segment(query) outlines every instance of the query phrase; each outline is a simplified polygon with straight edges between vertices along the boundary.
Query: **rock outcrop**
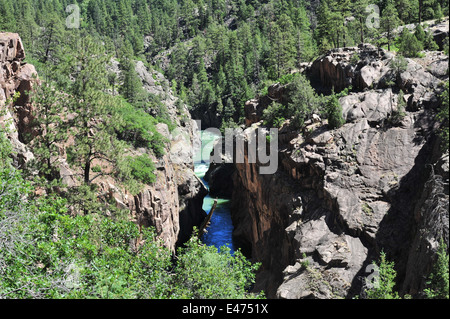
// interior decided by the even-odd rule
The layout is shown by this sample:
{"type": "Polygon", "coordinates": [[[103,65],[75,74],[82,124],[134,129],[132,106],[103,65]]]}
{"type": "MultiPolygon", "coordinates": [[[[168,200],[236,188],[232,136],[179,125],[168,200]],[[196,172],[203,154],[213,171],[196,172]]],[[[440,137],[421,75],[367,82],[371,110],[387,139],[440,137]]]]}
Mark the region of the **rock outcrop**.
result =
{"type": "MultiPolygon", "coordinates": [[[[448,153],[442,157],[436,132],[435,116],[442,77],[434,75],[426,59],[407,59],[407,69],[400,74],[398,84],[391,88],[384,80],[392,71],[388,66],[394,55],[367,45],[356,48],[344,48],[331,51],[313,63],[308,73],[315,78],[317,88],[341,90],[351,85],[358,90],[340,99],[346,124],[335,130],[330,130],[325,122],[312,124],[302,133],[282,129],[279,133],[279,169],[274,175],[260,175],[258,163],[235,164],[236,172],[233,176],[232,214],[235,239],[252,259],[263,264],[257,276],[255,290],[265,290],[269,298],[348,298],[360,293],[366,276],[366,267],[377,258],[382,248],[395,263],[400,293],[416,296],[422,291],[436,254],[437,244],[441,237],[448,245],[448,153]],[[398,122],[390,120],[397,107],[399,87],[404,91],[407,104],[405,116],[398,122]],[[356,62],[350,58],[354,55],[360,57],[356,62]]],[[[262,112],[267,102],[261,98],[261,107],[258,100],[250,101],[252,112],[246,123],[251,124],[243,133],[247,137],[259,126],[257,114],[262,112]]]]}
{"type": "MultiPolygon", "coordinates": [[[[186,241],[190,238],[194,226],[200,226],[207,214],[202,210],[203,199],[207,194],[207,190],[201,181],[194,173],[194,151],[201,143],[198,134],[199,129],[196,122],[192,120],[187,106],[179,101],[170,88],[169,83],[162,74],[156,71],[149,71],[139,60],[136,64],[136,70],[143,84],[143,87],[146,91],[159,97],[161,101],[166,107],[169,116],[173,121],[176,127],[171,133],[166,124],[158,124],[158,128],[161,134],[169,140],[170,144],[167,150],[168,156],[164,163],[165,169],[163,170],[168,175],[161,179],[161,188],[169,187],[168,194],[176,194],[171,206],[172,207],[178,206],[178,210],[174,208],[172,215],[173,221],[166,227],[160,228],[166,231],[171,229],[175,229],[174,236],[170,236],[172,243],[175,239],[175,246],[169,246],[173,248],[186,241]],[[176,190],[170,188],[175,186],[176,190]],[[174,183],[171,187],[171,182],[174,183]]],[[[162,208],[160,212],[161,216],[168,213],[162,208]]]]}
{"type": "Polygon", "coordinates": [[[0,125],[3,125],[13,147],[12,155],[14,163],[17,167],[24,167],[28,161],[34,158],[33,154],[29,150],[25,144],[25,136],[33,133],[30,128],[30,124],[33,119],[32,108],[27,93],[38,81],[36,71],[33,65],[24,62],[25,54],[24,48],[21,40],[18,34],[14,33],[0,33],[0,125]],[[8,108],[17,92],[19,94],[14,101],[14,111],[10,108],[8,108]],[[7,106],[5,102],[9,102],[7,106]]]}

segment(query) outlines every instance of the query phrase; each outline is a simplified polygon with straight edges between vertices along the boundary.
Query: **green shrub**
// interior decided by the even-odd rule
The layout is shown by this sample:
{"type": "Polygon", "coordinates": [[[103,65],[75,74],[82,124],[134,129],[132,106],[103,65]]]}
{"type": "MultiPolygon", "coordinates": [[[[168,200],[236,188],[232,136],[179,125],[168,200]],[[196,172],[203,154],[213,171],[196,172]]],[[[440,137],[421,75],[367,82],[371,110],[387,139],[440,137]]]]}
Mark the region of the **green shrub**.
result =
{"type": "Polygon", "coordinates": [[[400,123],[404,118],[406,114],[405,110],[406,106],[406,103],[404,99],[404,94],[402,90],[400,90],[397,100],[397,106],[396,110],[393,110],[392,113],[389,118],[389,122],[393,125],[396,125],[400,123]]]}
{"type": "Polygon", "coordinates": [[[422,42],[418,40],[414,34],[410,33],[408,29],[404,28],[400,36],[399,41],[399,50],[398,52],[406,57],[417,57],[419,52],[423,50],[424,49],[423,44],[422,42]]]}
{"type": "Polygon", "coordinates": [[[301,128],[304,126],[304,122],[311,117],[314,112],[320,113],[322,101],[311,86],[307,78],[301,74],[291,74],[284,77],[285,81],[290,80],[290,81],[286,88],[287,103],[283,104],[273,102],[268,108],[264,110],[262,118],[266,125],[277,127],[280,127],[285,120],[290,119],[294,128],[301,128]]]}
{"type": "Polygon", "coordinates": [[[358,53],[354,53],[351,58],[350,61],[351,65],[357,65],[357,64],[361,58],[360,57],[358,53]]]}
{"type": "Polygon", "coordinates": [[[283,121],[284,122],[285,121],[285,117],[287,112],[286,107],[281,104],[276,102],[272,102],[263,112],[263,114],[262,118],[264,122],[265,125],[276,127],[280,127],[283,121]]]}
{"type": "Polygon", "coordinates": [[[417,24],[416,28],[415,26],[415,30],[414,34],[417,39],[418,40],[423,43],[424,42],[426,37],[426,33],[425,33],[421,24],[417,24]]]}
{"type": "Polygon", "coordinates": [[[427,297],[433,299],[449,299],[449,255],[447,251],[447,246],[441,238],[439,248],[437,254],[438,257],[433,267],[432,272],[428,278],[427,285],[428,286],[424,291],[427,297]]]}
{"type": "Polygon", "coordinates": [[[327,115],[328,119],[328,124],[331,129],[335,129],[341,127],[344,123],[345,125],[345,120],[343,117],[342,111],[342,107],[337,97],[333,94],[334,95],[331,95],[326,106],[327,115]]]}
{"type": "Polygon", "coordinates": [[[447,81],[443,92],[440,96],[441,106],[437,115],[436,114],[436,119],[440,122],[439,134],[441,138],[441,147],[444,153],[449,150],[449,136],[450,138],[449,131],[449,82],[447,81]]]}
{"type": "Polygon", "coordinates": [[[380,257],[378,265],[374,262],[372,263],[377,266],[378,272],[378,279],[376,283],[373,287],[366,290],[365,293],[367,299],[399,299],[398,293],[394,291],[396,272],[394,268],[394,263],[387,260],[384,252],[383,251],[380,253],[380,257]]]}
{"type": "Polygon", "coordinates": [[[293,121],[294,127],[298,128],[302,128],[304,126],[304,122],[310,118],[313,113],[320,113],[322,105],[322,101],[318,95],[316,94],[309,81],[304,75],[298,73],[294,78],[291,84],[288,86],[287,91],[288,98],[290,101],[288,104],[288,116],[285,117],[288,118],[292,117],[293,121]]]}
{"type": "Polygon", "coordinates": [[[391,86],[395,85],[396,82],[400,81],[401,74],[406,71],[408,66],[408,62],[404,56],[400,54],[399,54],[394,58],[392,59],[389,65],[389,66],[392,71],[390,75],[386,80],[386,85],[391,86]]]}
{"type": "Polygon", "coordinates": [[[199,242],[195,233],[185,248],[179,250],[176,265],[172,264],[172,252],[163,246],[161,241],[155,239],[155,232],[149,228],[140,228],[127,217],[104,217],[95,209],[89,211],[85,214],[68,215],[68,207],[73,204],[57,196],[51,195],[34,199],[32,186],[23,180],[20,173],[14,169],[0,170],[0,275],[0,298],[27,299],[84,299],[91,298],[100,299],[200,298],[246,298],[263,297],[248,293],[248,289],[253,282],[258,264],[253,265],[238,252],[233,256],[224,247],[219,254],[215,247],[208,247],[199,242]]]}
{"type": "Polygon", "coordinates": [[[120,118],[120,123],[117,130],[118,137],[123,140],[132,143],[133,146],[138,147],[146,147],[152,149],[154,153],[158,158],[165,154],[165,146],[166,140],[156,129],[157,119],[148,114],[144,111],[136,108],[132,105],[124,101],[119,104],[117,111],[120,118]]]}
{"type": "Polygon", "coordinates": [[[1,125],[0,127],[0,170],[6,167],[10,162],[11,161],[9,155],[11,154],[12,148],[11,144],[7,138],[6,139],[6,135],[2,130],[1,125]]]}
{"type": "Polygon", "coordinates": [[[231,299],[254,298],[261,298],[263,294],[255,295],[247,291],[255,281],[255,276],[254,272],[259,268],[259,264],[252,264],[244,257],[240,251],[236,251],[233,256],[227,246],[221,247],[219,253],[216,247],[203,245],[194,235],[184,248],[179,248],[174,280],[177,288],[175,298],[200,299],[231,299]]]}
{"type": "Polygon", "coordinates": [[[129,157],[127,161],[130,168],[132,176],[136,179],[145,184],[153,184],[156,180],[155,170],[155,166],[152,160],[146,155],[142,155],[137,157],[129,157]]]}
{"type": "Polygon", "coordinates": [[[448,57],[449,53],[449,37],[447,37],[444,39],[443,50],[444,52],[448,57]]]}

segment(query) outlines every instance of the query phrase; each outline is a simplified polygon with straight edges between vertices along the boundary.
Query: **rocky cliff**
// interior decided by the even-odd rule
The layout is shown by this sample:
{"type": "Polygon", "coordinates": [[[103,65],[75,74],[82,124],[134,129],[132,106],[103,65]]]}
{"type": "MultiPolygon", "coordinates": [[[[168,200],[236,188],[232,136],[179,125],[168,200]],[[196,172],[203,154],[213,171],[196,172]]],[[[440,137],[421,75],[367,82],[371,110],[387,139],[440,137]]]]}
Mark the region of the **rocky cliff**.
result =
{"type": "MultiPolygon", "coordinates": [[[[111,177],[101,177],[94,182],[99,186],[98,199],[108,198],[115,200],[117,206],[130,211],[130,217],[143,226],[153,226],[167,247],[174,250],[178,244],[188,239],[194,226],[200,225],[206,215],[202,208],[202,203],[207,190],[194,173],[193,155],[194,145],[199,143],[196,124],[191,119],[186,105],[176,106],[177,99],[171,91],[167,82],[159,72],[149,70],[140,61],[136,65],[136,70],[142,81],[145,90],[160,97],[176,127],[171,132],[166,124],[159,123],[156,129],[169,140],[166,149],[166,154],[159,159],[153,158],[157,168],[157,180],[153,185],[147,185],[138,195],[132,195],[111,177]]],[[[8,137],[12,143],[14,163],[16,167],[23,167],[34,156],[29,150],[23,137],[28,132],[33,115],[33,109],[26,93],[34,85],[39,85],[36,70],[32,65],[24,62],[25,51],[18,34],[0,33],[0,111],[0,123],[8,128],[8,137]],[[16,92],[20,92],[20,97],[12,103],[11,99],[16,92]]],[[[76,172],[67,163],[64,150],[59,158],[61,179],[67,186],[77,186],[80,182],[75,178],[76,172]]],[[[145,149],[134,150],[135,155],[147,153],[145,149]]],[[[117,64],[113,61],[110,69],[118,71],[117,64]]]]}
{"type": "Polygon", "coordinates": [[[6,131],[13,147],[12,157],[16,167],[23,167],[33,156],[24,143],[24,135],[30,132],[30,124],[33,118],[32,111],[32,107],[29,101],[27,93],[38,80],[36,71],[33,65],[23,62],[25,55],[24,47],[20,38],[17,34],[11,33],[0,33],[0,123],[7,127],[6,131]],[[13,98],[16,93],[20,94],[16,100],[13,109],[6,108],[5,103],[13,98]]]}
{"type": "MultiPolygon", "coordinates": [[[[279,169],[274,175],[259,175],[258,164],[245,163],[235,165],[236,171],[233,176],[232,212],[235,238],[254,261],[262,262],[262,268],[257,277],[255,290],[265,290],[270,298],[348,298],[360,293],[367,273],[366,268],[384,250],[395,263],[398,274],[398,289],[401,293],[419,296],[436,255],[437,244],[442,237],[448,245],[448,154],[441,154],[435,117],[442,80],[448,79],[448,58],[440,53],[428,53],[423,59],[407,59],[407,66],[392,85],[388,80],[393,78],[391,64],[394,55],[366,44],[358,47],[332,50],[314,62],[306,72],[318,89],[341,90],[351,85],[356,91],[340,99],[346,124],[335,130],[330,130],[325,122],[310,123],[304,133],[282,128],[279,137],[279,169]],[[398,123],[391,120],[398,103],[398,93],[400,88],[405,92],[406,114],[398,123]]],[[[260,115],[269,102],[264,98],[249,101],[246,106],[246,129],[243,134],[247,139],[251,132],[261,126],[260,115]]],[[[283,94],[283,88],[278,85],[268,90],[272,97],[283,94]]]]}

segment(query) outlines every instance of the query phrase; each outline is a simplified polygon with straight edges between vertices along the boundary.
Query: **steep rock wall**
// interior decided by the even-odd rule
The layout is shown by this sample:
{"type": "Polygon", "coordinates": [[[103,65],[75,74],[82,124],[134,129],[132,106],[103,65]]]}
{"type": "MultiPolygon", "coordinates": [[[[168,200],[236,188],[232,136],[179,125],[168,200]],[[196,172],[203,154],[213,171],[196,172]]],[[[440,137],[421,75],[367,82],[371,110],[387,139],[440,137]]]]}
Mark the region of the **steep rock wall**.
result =
{"type": "MultiPolygon", "coordinates": [[[[381,249],[387,253],[389,259],[395,261],[400,292],[416,295],[424,288],[424,279],[429,272],[436,252],[436,244],[441,237],[448,243],[448,192],[448,186],[436,187],[436,180],[448,180],[448,155],[443,156],[447,161],[433,176],[431,169],[441,156],[436,130],[435,115],[440,81],[422,61],[408,60],[408,67],[401,75],[401,85],[405,92],[408,112],[399,123],[391,123],[390,118],[398,102],[397,90],[386,87],[383,81],[390,71],[388,67],[390,57],[388,53],[373,54],[370,45],[357,48],[342,49],[338,55],[333,53],[314,62],[312,67],[321,70],[322,88],[341,82],[342,88],[354,82],[355,73],[342,73],[340,77],[329,65],[341,65],[342,70],[351,69],[350,58],[355,53],[368,58],[359,64],[359,70],[376,66],[371,78],[371,86],[380,88],[350,94],[340,99],[347,124],[336,130],[329,130],[325,122],[310,124],[302,134],[285,128],[279,132],[279,169],[275,175],[262,175],[258,174],[259,164],[235,164],[232,216],[235,227],[234,235],[254,261],[262,262],[262,269],[257,277],[256,290],[265,290],[270,298],[347,298],[361,293],[367,266],[377,258],[381,249]]],[[[260,125],[255,112],[245,120],[248,126],[243,135],[248,135],[260,125]]],[[[251,101],[253,110],[262,110],[266,102],[251,101]]]]}
{"type": "Polygon", "coordinates": [[[24,167],[29,160],[33,158],[33,154],[28,149],[24,143],[24,139],[25,134],[33,134],[29,125],[33,119],[32,108],[27,93],[38,81],[37,77],[37,73],[33,65],[23,62],[25,55],[23,44],[18,34],[14,33],[0,33],[0,124],[6,128],[6,133],[11,142],[13,147],[13,151],[12,155],[14,163],[18,167],[24,167]],[[14,103],[14,110],[6,107],[5,103],[12,98],[17,91],[20,95],[14,103]]]}

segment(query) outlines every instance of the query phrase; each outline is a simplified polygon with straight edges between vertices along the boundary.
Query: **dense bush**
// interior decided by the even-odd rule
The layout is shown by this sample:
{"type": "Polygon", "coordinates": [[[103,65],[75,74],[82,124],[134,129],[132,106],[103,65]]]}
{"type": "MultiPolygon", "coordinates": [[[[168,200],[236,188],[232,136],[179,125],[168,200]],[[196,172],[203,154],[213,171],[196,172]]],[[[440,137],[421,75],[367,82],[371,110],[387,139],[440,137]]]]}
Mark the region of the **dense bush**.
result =
{"type": "Polygon", "coordinates": [[[154,153],[158,158],[165,154],[165,144],[166,140],[156,129],[157,120],[153,117],[145,112],[144,110],[135,108],[134,106],[124,101],[122,101],[118,104],[117,111],[120,117],[120,121],[117,129],[119,138],[131,143],[134,147],[146,147],[152,149],[154,153]]]}
{"type": "Polygon", "coordinates": [[[372,283],[372,287],[366,290],[365,293],[367,299],[399,299],[398,293],[394,289],[395,281],[397,274],[394,268],[394,263],[387,260],[386,255],[383,251],[380,254],[380,258],[378,264],[374,262],[372,264],[376,265],[377,273],[376,282],[372,283]]]}
{"type": "Polygon", "coordinates": [[[398,52],[406,57],[417,57],[420,51],[424,50],[423,43],[417,39],[416,35],[410,33],[408,29],[404,28],[400,36],[399,41],[399,50],[398,52]]]}
{"type": "Polygon", "coordinates": [[[129,157],[127,161],[130,168],[132,176],[136,179],[146,184],[151,184],[156,181],[156,176],[154,172],[155,170],[155,166],[152,160],[146,155],[142,155],[135,157],[129,157]]]}
{"type": "Polygon", "coordinates": [[[263,116],[264,124],[273,127],[279,128],[283,123],[286,119],[285,117],[289,114],[286,109],[286,106],[276,102],[272,102],[263,112],[263,116]]]}
{"type": "Polygon", "coordinates": [[[194,238],[177,255],[177,264],[172,264],[172,253],[159,242],[151,229],[140,228],[124,216],[107,217],[92,211],[72,216],[68,212],[68,201],[57,196],[33,198],[33,190],[29,183],[25,182],[18,171],[10,168],[0,170],[0,298],[180,298],[240,298],[255,297],[247,291],[254,279],[254,272],[259,265],[252,265],[238,251],[234,257],[223,249],[220,254],[215,247],[207,247],[194,238]]]}
{"type": "Polygon", "coordinates": [[[285,87],[287,99],[287,102],[283,104],[274,102],[263,112],[263,119],[267,125],[278,127],[286,120],[290,119],[294,128],[301,128],[304,126],[304,122],[312,117],[313,113],[322,113],[322,99],[316,94],[309,81],[304,75],[300,74],[295,75],[284,77],[283,82],[292,81],[287,83],[285,87]]]}
{"type": "Polygon", "coordinates": [[[438,113],[436,117],[440,124],[439,134],[441,138],[442,148],[444,152],[449,150],[449,136],[450,138],[449,131],[449,82],[447,81],[444,85],[444,90],[440,97],[441,105],[438,113]]]}
{"type": "Polygon", "coordinates": [[[441,239],[438,250],[437,255],[437,259],[433,266],[433,269],[431,273],[428,278],[427,285],[425,292],[427,298],[436,299],[449,299],[449,256],[445,242],[441,239]]]}
{"type": "Polygon", "coordinates": [[[186,243],[185,247],[179,249],[176,267],[174,272],[175,276],[175,280],[179,288],[176,292],[177,296],[181,298],[198,299],[225,299],[260,298],[264,295],[254,295],[249,293],[248,290],[254,282],[255,278],[254,272],[259,268],[259,264],[251,264],[238,250],[231,256],[229,248],[225,246],[220,248],[220,253],[215,246],[206,246],[199,241],[196,236],[193,236],[190,241],[186,243]]]}
{"type": "Polygon", "coordinates": [[[326,109],[328,120],[328,124],[330,128],[335,129],[341,127],[344,123],[345,125],[345,120],[343,117],[343,111],[339,101],[335,94],[329,97],[326,107],[326,109]]]}

